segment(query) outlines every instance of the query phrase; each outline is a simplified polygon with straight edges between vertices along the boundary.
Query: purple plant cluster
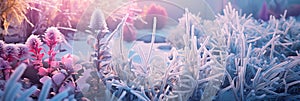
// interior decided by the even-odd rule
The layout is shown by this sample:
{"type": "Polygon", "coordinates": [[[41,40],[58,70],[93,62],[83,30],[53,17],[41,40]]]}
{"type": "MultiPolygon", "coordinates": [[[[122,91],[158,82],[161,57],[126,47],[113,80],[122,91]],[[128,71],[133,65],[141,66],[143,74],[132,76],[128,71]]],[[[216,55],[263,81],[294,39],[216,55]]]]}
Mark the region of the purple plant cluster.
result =
{"type": "Polygon", "coordinates": [[[70,54],[66,54],[62,57],[55,56],[60,53],[58,46],[60,44],[65,40],[62,33],[55,27],[49,27],[43,36],[31,35],[24,44],[8,44],[1,40],[0,41],[0,77],[1,81],[0,88],[2,90],[8,89],[5,86],[6,82],[10,79],[12,74],[19,65],[23,63],[27,65],[27,67],[24,73],[19,81],[22,85],[22,89],[26,90],[27,89],[35,85],[38,89],[30,97],[37,98],[41,92],[43,86],[47,81],[51,81],[52,83],[49,95],[47,96],[50,98],[68,89],[69,95],[76,95],[73,97],[77,97],[80,93],[80,92],[75,82],[76,81],[75,76],[77,70],[81,68],[81,66],[76,64],[78,57],[74,55],[70,54]]]}

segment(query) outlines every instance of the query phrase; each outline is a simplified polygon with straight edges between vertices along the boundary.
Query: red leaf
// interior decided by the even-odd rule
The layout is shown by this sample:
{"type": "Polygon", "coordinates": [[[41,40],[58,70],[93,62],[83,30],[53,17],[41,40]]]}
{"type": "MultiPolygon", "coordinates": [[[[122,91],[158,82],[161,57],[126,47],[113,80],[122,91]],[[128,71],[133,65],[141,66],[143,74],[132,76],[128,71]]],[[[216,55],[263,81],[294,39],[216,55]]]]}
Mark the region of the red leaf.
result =
{"type": "Polygon", "coordinates": [[[38,74],[41,75],[45,76],[46,75],[48,74],[48,70],[46,68],[40,67],[38,70],[38,74]]]}
{"type": "Polygon", "coordinates": [[[43,53],[39,55],[39,59],[42,59],[44,55],[44,53],[43,53]]]}
{"type": "Polygon", "coordinates": [[[42,49],[43,48],[38,48],[38,53],[40,53],[42,49]]]}

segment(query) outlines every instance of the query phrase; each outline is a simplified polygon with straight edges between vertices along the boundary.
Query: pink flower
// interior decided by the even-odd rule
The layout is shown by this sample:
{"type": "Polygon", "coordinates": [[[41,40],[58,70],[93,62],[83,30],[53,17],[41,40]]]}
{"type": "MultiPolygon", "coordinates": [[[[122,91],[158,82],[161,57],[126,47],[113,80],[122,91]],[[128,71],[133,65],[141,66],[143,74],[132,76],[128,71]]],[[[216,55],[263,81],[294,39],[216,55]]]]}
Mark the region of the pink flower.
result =
{"type": "Polygon", "coordinates": [[[27,40],[25,43],[30,49],[34,49],[34,50],[38,49],[38,47],[42,45],[42,43],[40,39],[39,39],[37,35],[31,35],[27,40]]]}
{"type": "Polygon", "coordinates": [[[18,57],[21,58],[25,59],[28,58],[29,54],[29,49],[26,45],[22,44],[16,44],[18,53],[18,57]]]}
{"type": "Polygon", "coordinates": [[[62,36],[61,32],[55,27],[51,27],[47,29],[45,35],[45,39],[47,43],[48,46],[50,47],[54,47],[57,43],[61,42],[63,37],[62,36]]]}
{"type": "Polygon", "coordinates": [[[44,76],[48,74],[48,70],[46,68],[40,67],[38,70],[38,74],[44,76]]]}

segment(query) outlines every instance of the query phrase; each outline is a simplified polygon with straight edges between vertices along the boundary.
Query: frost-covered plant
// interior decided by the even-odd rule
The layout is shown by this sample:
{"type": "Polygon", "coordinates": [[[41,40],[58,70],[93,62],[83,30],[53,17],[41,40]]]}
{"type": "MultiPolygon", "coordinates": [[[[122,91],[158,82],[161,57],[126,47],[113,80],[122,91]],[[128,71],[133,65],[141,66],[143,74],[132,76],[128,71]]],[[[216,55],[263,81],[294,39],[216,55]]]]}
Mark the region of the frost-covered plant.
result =
{"type": "MultiPolygon", "coordinates": [[[[208,78],[213,77],[213,74],[218,73],[214,79],[210,79],[207,84],[198,86],[204,89],[197,89],[204,93],[197,93],[202,96],[201,100],[223,100],[227,98],[229,99],[242,100],[262,100],[271,99],[294,100],[299,98],[293,90],[298,86],[298,80],[290,78],[299,78],[299,76],[294,74],[299,68],[298,60],[299,54],[299,34],[295,34],[299,32],[299,24],[293,17],[286,19],[285,14],[283,14],[281,19],[275,19],[275,17],[271,16],[269,22],[259,21],[255,20],[253,17],[244,15],[242,16],[229,4],[224,10],[224,15],[218,15],[216,20],[210,21],[201,20],[200,18],[185,21],[196,24],[193,30],[198,37],[199,45],[200,50],[206,50],[199,53],[201,58],[205,59],[206,56],[208,64],[207,68],[209,69],[207,74],[204,75],[208,78]],[[225,80],[223,76],[225,72],[225,80]]],[[[178,37],[173,37],[171,36],[167,39],[179,49],[185,46],[181,43],[187,43],[185,37],[187,36],[178,33],[178,37]]],[[[180,20],[179,27],[172,32],[183,32],[182,28],[191,25],[182,23],[184,20],[180,20]]],[[[186,29],[190,29],[193,27],[185,28],[186,29]]]]}
{"type": "MultiPolygon", "coordinates": [[[[108,57],[105,56],[110,53],[106,52],[108,51],[103,51],[102,48],[106,46],[105,41],[103,41],[107,36],[109,34],[108,29],[103,12],[99,9],[96,9],[93,13],[91,17],[90,26],[89,24],[90,30],[85,30],[92,35],[88,35],[88,40],[87,42],[95,51],[91,56],[86,59],[90,61],[85,61],[81,62],[82,66],[81,72],[77,81],[76,82],[80,85],[82,85],[83,94],[89,99],[94,100],[100,100],[105,98],[100,98],[100,94],[102,94],[101,86],[98,86],[102,84],[101,80],[103,78],[99,78],[97,71],[99,70],[98,68],[94,68],[94,67],[98,67],[106,64],[99,63],[103,61],[99,61],[97,60],[104,59],[109,61],[108,57]]],[[[85,56],[81,56],[82,59],[85,56]]]]}
{"type": "Polygon", "coordinates": [[[45,35],[44,34],[46,44],[47,44],[51,51],[51,48],[53,48],[59,43],[63,41],[62,37],[63,39],[63,37],[61,32],[55,27],[51,27],[47,29],[45,35]]]}
{"type": "MultiPolygon", "coordinates": [[[[24,64],[20,64],[16,69],[9,80],[7,82],[5,85],[5,86],[4,90],[0,90],[0,96],[1,100],[6,101],[21,101],[19,100],[28,101],[33,101],[33,100],[30,96],[36,92],[37,92],[38,88],[35,86],[33,86],[29,88],[24,90],[21,83],[18,82],[18,81],[24,72],[26,68],[26,65],[24,64]]],[[[40,94],[38,98],[38,101],[42,101],[49,100],[48,96],[52,83],[50,80],[47,80],[44,84],[41,91],[40,90],[40,94]]],[[[68,93],[70,89],[68,89],[56,95],[50,99],[50,101],[57,101],[62,100],[67,97],[68,97],[69,94],[68,93]]],[[[68,100],[72,100],[71,96],[68,100]]]]}
{"type": "Polygon", "coordinates": [[[15,61],[18,53],[17,52],[17,47],[13,44],[6,44],[3,51],[4,51],[4,58],[10,62],[14,61],[14,59],[15,61]]]}
{"type": "Polygon", "coordinates": [[[103,38],[107,32],[109,32],[107,27],[107,23],[105,22],[105,18],[103,13],[101,9],[97,9],[92,13],[91,18],[91,20],[89,26],[89,28],[92,30],[87,30],[88,32],[94,36],[94,38],[103,38]]]}
{"type": "MultiPolygon", "coordinates": [[[[154,17],[153,33],[149,47],[136,44],[131,48],[127,49],[123,42],[123,30],[129,14],[123,18],[115,30],[111,33],[93,33],[96,35],[90,39],[96,40],[93,46],[95,52],[92,56],[93,65],[97,68],[85,69],[85,73],[92,76],[83,80],[91,80],[94,82],[87,82],[89,87],[87,91],[100,92],[99,82],[102,81],[105,86],[106,100],[161,100],[222,100],[228,98],[238,100],[266,100],[271,99],[296,100],[300,98],[295,91],[299,85],[299,43],[299,34],[299,24],[292,18],[286,19],[284,14],[282,19],[276,20],[273,16],[269,22],[258,21],[249,16],[244,15],[242,16],[229,4],[224,11],[224,15],[219,14],[216,19],[211,21],[203,20],[198,16],[194,16],[187,11],[177,27],[173,32],[177,32],[178,37],[169,37],[169,41],[173,46],[169,56],[162,53],[157,53],[153,47],[155,38],[156,22],[154,17]],[[93,69],[97,69],[97,72],[92,72],[93,69]]],[[[102,24],[99,28],[106,28],[106,24],[102,24]]],[[[96,96],[91,98],[97,100],[96,96]]]]}
{"type": "Polygon", "coordinates": [[[29,97],[29,96],[33,99],[44,100],[50,98],[58,100],[61,99],[79,99],[82,97],[78,88],[75,82],[77,78],[74,78],[76,73],[81,67],[78,63],[77,65],[78,57],[77,59],[75,55],[67,54],[59,59],[55,56],[60,52],[58,46],[58,45],[63,43],[65,40],[61,33],[56,28],[52,27],[47,30],[45,34],[44,39],[45,44],[41,41],[39,37],[35,35],[30,36],[24,45],[20,43],[16,44],[7,44],[1,41],[1,55],[0,60],[1,64],[0,79],[1,83],[0,85],[1,89],[8,89],[3,85],[11,85],[10,88],[16,88],[16,92],[12,93],[12,91],[3,91],[10,94],[0,98],[7,99],[6,96],[24,96],[29,97]],[[28,65],[25,69],[25,73],[17,72],[18,66],[24,63],[28,65]],[[24,90],[29,90],[33,93],[17,93],[19,89],[23,91],[24,90]],[[13,82],[18,82],[17,85],[12,85],[8,83],[13,79],[19,80],[13,82]],[[17,79],[12,75],[14,73],[19,76],[17,79]],[[44,54],[48,54],[48,57],[44,57],[44,54]],[[32,87],[35,87],[34,91],[32,87]],[[47,89],[49,90],[42,90],[47,89]]]}
{"type": "Polygon", "coordinates": [[[52,72],[52,66],[54,67],[56,67],[52,65],[54,64],[55,66],[55,57],[58,52],[55,51],[55,47],[64,40],[63,37],[63,36],[60,31],[56,28],[55,27],[51,27],[47,29],[45,34],[44,37],[46,44],[49,48],[48,54],[49,58],[47,62],[48,62],[49,66],[48,70],[50,71],[48,72],[52,72]]]}
{"type": "Polygon", "coordinates": [[[299,59],[294,57],[299,57],[298,50],[292,46],[298,46],[299,37],[293,33],[291,29],[297,27],[297,24],[293,18],[285,19],[286,12],[278,21],[274,16],[270,16],[270,20],[267,22],[262,22],[254,20],[250,15],[246,17],[246,15],[240,16],[238,12],[229,4],[224,11],[224,15],[219,15],[216,20],[216,23],[221,26],[221,33],[228,34],[226,39],[229,46],[227,48],[230,55],[226,67],[226,79],[222,87],[224,87],[219,93],[220,100],[226,93],[230,94],[237,100],[259,100],[274,99],[291,100],[300,99],[296,95],[298,94],[293,91],[294,87],[299,86],[297,84],[298,80],[290,78],[299,78],[299,76],[292,74],[298,71],[299,66],[298,63],[299,59]],[[229,92],[230,89],[233,92],[229,92]]]}
{"type": "Polygon", "coordinates": [[[29,48],[24,44],[16,44],[17,49],[18,53],[17,57],[18,57],[20,61],[27,60],[25,59],[29,58],[29,48]]]}
{"type": "MultiPolygon", "coordinates": [[[[154,55],[156,54],[153,48],[155,38],[156,26],[156,19],[154,18],[152,39],[149,50],[143,50],[140,46],[136,45],[131,49],[127,50],[124,48],[122,31],[127,17],[126,15],[118,26],[116,30],[106,37],[97,40],[96,46],[95,51],[96,50],[94,61],[96,68],[98,69],[99,77],[106,86],[107,91],[106,92],[108,96],[112,96],[113,100],[115,96],[120,100],[187,100],[197,96],[198,101],[202,96],[197,95],[199,91],[205,89],[198,86],[206,83],[206,82],[217,79],[213,84],[220,85],[219,81],[222,77],[224,73],[214,73],[209,73],[211,67],[209,65],[215,62],[224,65],[223,49],[216,48],[208,51],[205,45],[208,43],[207,39],[202,47],[198,49],[197,46],[197,39],[194,33],[194,26],[190,29],[189,23],[187,23],[186,32],[184,35],[184,49],[181,50],[174,48],[169,59],[167,55],[154,55]],[[203,57],[200,56],[201,52],[205,54],[203,57]],[[133,60],[137,57],[140,61],[133,60]],[[129,55],[130,51],[134,54],[129,55]],[[206,74],[199,75],[204,72],[206,74]],[[212,75],[209,77],[206,75],[212,75]]],[[[217,66],[212,68],[224,72],[224,68],[217,66]]],[[[216,44],[218,45],[223,41],[221,41],[216,44]]],[[[189,19],[188,15],[185,19],[189,19]]]]}
{"type": "Polygon", "coordinates": [[[41,75],[45,75],[43,74],[46,73],[41,71],[46,69],[42,68],[43,67],[42,60],[43,56],[44,58],[44,53],[41,53],[42,49],[42,47],[39,47],[43,44],[42,43],[39,37],[35,35],[31,35],[27,40],[25,43],[29,49],[30,57],[30,63],[32,63],[34,67],[34,69],[38,69],[39,70],[39,74],[41,75]]]}
{"type": "MultiPolygon", "coordinates": [[[[200,26],[203,22],[203,21],[200,16],[201,15],[195,15],[189,12],[188,13],[184,13],[182,17],[178,19],[179,21],[178,25],[173,29],[175,30],[170,30],[169,33],[171,33],[167,36],[166,41],[167,39],[168,43],[172,43],[170,44],[178,49],[182,49],[183,48],[185,44],[184,43],[183,36],[184,34],[182,33],[186,33],[186,23],[189,23],[190,32],[192,31],[191,26],[192,25],[194,25],[194,34],[197,38],[197,40],[200,36],[200,32],[201,34],[202,28],[200,26]],[[189,18],[187,21],[187,17],[189,18]]],[[[197,42],[197,46],[199,49],[199,42],[197,42]]]]}

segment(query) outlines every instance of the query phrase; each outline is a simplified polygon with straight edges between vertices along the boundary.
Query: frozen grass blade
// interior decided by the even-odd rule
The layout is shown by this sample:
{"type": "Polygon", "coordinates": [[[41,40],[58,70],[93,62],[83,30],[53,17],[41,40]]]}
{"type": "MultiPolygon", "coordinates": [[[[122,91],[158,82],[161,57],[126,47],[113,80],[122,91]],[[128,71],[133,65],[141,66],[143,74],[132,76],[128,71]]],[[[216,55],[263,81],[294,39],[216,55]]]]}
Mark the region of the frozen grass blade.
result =
{"type": "Polygon", "coordinates": [[[14,92],[15,90],[15,86],[19,86],[17,85],[17,81],[21,76],[25,70],[26,69],[26,65],[25,64],[21,64],[16,68],[15,72],[11,75],[11,77],[7,82],[5,86],[4,95],[3,93],[2,100],[4,101],[8,101],[13,100],[14,97],[11,96],[13,96],[18,92],[14,92]]]}
{"type": "Polygon", "coordinates": [[[14,101],[14,98],[16,98],[18,93],[20,92],[22,85],[20,83],[16,83],[13,87],[12,90],[11,90],[7,92],[7,96],[5,100],[3,101],[14,101]]]}
{"type": "Polygon", "coordinates": [[[68,93],[70,89],[71,88],[68,88],[66,89],[62,92],[59,93],[53,97],[52,97],[50,101],[61,101],[69,95],[68,93]]]}
{"type": "Polygon", "coordinates": [[[42,90],[41,88],[41,92],[38,98],[38,101],[45,101],[47,99],[52,83],[52,81],[51,80],[47,80],[43,85],[42,90]]]}
{"type": "Polygon", "coordinates": [[[35,86],[33,86],[23,92],[20,97],[15,100],[18,101],[24,100],[30,97],[30,95],[34,93],[37,89],[37,87],[35,86]]]}
{"type": "MultiPolygon", "coordinates": [[[[105,43],[108,44],[111,39],[112,39],[114,35],[118,33],[122,33],[123,32],[119,30],[122,30],[124,26],[129,15],[127,13],[126,15],[122,20],[120,23],[121,24],[118,24],[117,28],[109,35],[105,43]]],[[[120,37],[121,37],[121,36],[120,35],[120,37]]]]}
{"type": "Polygon", "coordinates": [[[125,96],[127,92],[125,91],[123,91],[121,95],[117,101],[122,101],[122,100],[125,96]]]}
{"type": "Polygon", "coordinates": [[[147,56],[146,64],[150,63],[149,62],[150,57],[152,53],[153,49],[152,50],[154,43],[155,39],[156,29],[157,18],[155,16],[153,19],[153,30],[151,38],[151,45],[149,51],[148,58],[147,56]]]}

